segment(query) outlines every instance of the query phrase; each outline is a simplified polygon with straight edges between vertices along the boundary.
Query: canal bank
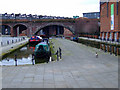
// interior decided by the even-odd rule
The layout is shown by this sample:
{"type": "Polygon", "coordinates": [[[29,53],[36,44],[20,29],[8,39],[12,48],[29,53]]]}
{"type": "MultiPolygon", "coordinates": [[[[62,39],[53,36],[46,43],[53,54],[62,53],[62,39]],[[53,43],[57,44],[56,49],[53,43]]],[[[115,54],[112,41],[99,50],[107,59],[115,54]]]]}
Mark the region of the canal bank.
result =
{"type": "Polygon", "coordinates": [[[7,55],[11,53],[20,48],[24,46],[28,43],[28,38],[25,39],[25,40],[14,43],[6,46],[1,46],[0,49],[0,58],[3,58],[7,55]]]}
{"type": "Polygon", "coordinates": [[[99,43],[103,44],[107,44],[116,46],[120,47],[120,43],[119,42],[107,41],[98,39],[88,38],[82,37],[80,37],[78,38],[79,42],[82,40],[86,41],[99,43]]]}
{"type": "Polygon", "coordinates": [[[32,65],[14,66],[2,66],[2,88],[117,88],[118,86],[118,57],[110,55],[101,51],[97,49],[85,46],[85,45],[74,42],[69,40],[56,38],[53,42],[52,40],[54,46],[55,46],[56,51],[58,49],[57,47],[61,47],[62,51],[62,60],[54,62],[40,64],[32,65]],[[99,55],[97,59],[95,56],[95,52],[97,51],[99,55]]]}
{"type": "MultiPolygon", "coordinates": [[[[1,64],[0,65],[4,66],[8,66],[15,65],[15,66],[22,65],[29,65],[40,64],[48,62],[48,59],[46,57],[42,58],[44,57],[40,58],[32,56],[34,53],[36,44],[30,43],[25,42],[27,43],[23,44],[22,44],[18,47],[12,50],[9,51],[12,51],[8,53],[4,53],[6,54],[2,56],[2,60],[0,62],[1,64]],[[15,58],[16,55],[16,60],[15,58]]],[[[50,62],[52,61],[56,61],[57,57],[55,53],[56,53],[55,48],[53,45],[55,43],[51,42],[55,40],[54,39],[50,39],[49,42],[49,48],[51,53],[50,56],[49,60],[50,62]]]]}
{"type": "Polygon", "coordinates": [[[86,45],[89,46],[93,47],[104,50],[106,52],[110,52],[111,55],[112,53],[116,55],[116,56],[119,55],[120,55],[120,43],[119,42],[105,41],[98,39],[87,38],[83,37],[79,37],[78,39],[78,43],[81,43],[86,45]]]}

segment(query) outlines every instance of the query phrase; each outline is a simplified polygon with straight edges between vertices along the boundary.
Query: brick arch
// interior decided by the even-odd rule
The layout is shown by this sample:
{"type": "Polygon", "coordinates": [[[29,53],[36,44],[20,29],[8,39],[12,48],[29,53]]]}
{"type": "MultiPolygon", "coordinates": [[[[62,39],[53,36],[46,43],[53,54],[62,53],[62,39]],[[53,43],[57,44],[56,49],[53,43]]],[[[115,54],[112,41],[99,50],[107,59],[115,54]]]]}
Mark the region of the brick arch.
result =
{"type": "MultiPolygon", "coordinates": [[[[23,30],[27,30],[28,29],[28,25],[27,25],[23,23],[16,23],[18,24],[14,24],[13,27],[13,33],[14,31],[13,36],[17,37],[15,36],[19,36],[17,34],[17,29],[16,31],[17,27],[18,26],[22,26],[23,27],[24,25],[24,28],[27,28],[22,30],[21,28],[19,31],[19,34],[22,34],[20,32],[24,31],[23,30]]],[[[28,31],[26,31],[26,32],[27,32],[28,31]]],[[[27,34],[26,33],[26,35],[27,35],[27,34]]]]}
{"type": "Polygon", "coordinates": [[[55,25],[59,26],[63,26],[63,27],[68,29],[69,30],[74,34],[75,34],[74,30],[75,31],[73,26],[71,25],[67,25],[62,23],[58,23],[54,22],[56,23],[52,22],[54,23],[47,23],[43,25],[38,26],[35,31],[34,34],[35,34],[41,30],[43,28],[49,26],[55,25]]]}
{"type": "Polygon", "coordinates": [[[23,23],[16,23],[18,24],[14,24],[13,27],[15,27],[17,25],[23,25],[27,27],[28,29],[28,25],[27,25],[23,23]]]}
{"type": "Polygon", "coordinates": [[[10,27],[11,29],[12,27],[12,26],[8,24],[0,24],[0,26],[5,25],[10,27]]]}
{"type": "Polygon", "coordinates": [[[9,32],[9,36],[11,34],[12,26],[8,24],[0,24],[0,29],[1,29],[0,33],[2,33],[2,26],[8,26],[10,29],[11,30],[7,32],[9,32]]]}

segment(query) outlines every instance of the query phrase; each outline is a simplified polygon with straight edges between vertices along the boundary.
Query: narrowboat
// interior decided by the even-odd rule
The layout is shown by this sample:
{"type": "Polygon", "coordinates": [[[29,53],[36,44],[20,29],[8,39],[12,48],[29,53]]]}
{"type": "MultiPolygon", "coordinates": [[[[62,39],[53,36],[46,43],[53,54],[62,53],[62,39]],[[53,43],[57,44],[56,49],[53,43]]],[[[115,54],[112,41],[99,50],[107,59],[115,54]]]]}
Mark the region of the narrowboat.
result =
{"type": "Polygon", "coordinates": [[[38,36],[33,36],[29,39],[29,43],[40,43],[42,41],[42,37],[38,36]]]}
{"type": "Polygon", "coordinates": [[[36,57],[43,58],[49,58],[50,49],[49,48],[48,44],[46,42],[42,42],[38,44],[35,46],[34,56],[36,57]]]}
{"type": "Polygon", "coordinates": [[[73,41],[79,42],[78,41],[78,37],[73,37],[73,41]]]}

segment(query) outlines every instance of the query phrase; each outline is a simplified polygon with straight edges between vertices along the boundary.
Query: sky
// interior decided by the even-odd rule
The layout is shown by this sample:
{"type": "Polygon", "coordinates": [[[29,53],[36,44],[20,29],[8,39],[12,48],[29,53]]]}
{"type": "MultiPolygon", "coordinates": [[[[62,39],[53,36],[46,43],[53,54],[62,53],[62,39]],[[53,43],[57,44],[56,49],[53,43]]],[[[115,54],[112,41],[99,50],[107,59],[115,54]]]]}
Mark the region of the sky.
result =
{"type": "Polygon", "coordinates": [[[82,17],[83,16],[82,13],[91,12],[97,12],[101,11],[99,9],[100,5],[99,7],[99,0],[1,0],[0,5],[0,13],[4,14],[5,13],[11,14],[12,13],[19,14],[17,13],[26,14],[31,14],[35,15],[35,14],[39,15],[56,16],[72,17],[77,15],[78,16],[82,17]]]}

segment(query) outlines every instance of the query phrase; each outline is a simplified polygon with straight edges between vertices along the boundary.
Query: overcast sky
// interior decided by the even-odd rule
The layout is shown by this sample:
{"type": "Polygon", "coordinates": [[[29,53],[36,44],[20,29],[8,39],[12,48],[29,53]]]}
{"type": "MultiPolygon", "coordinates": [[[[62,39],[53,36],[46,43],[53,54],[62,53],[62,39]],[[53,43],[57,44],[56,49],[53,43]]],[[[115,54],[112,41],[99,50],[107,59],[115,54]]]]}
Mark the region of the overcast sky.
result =
{"type": "Polygon", "coordinates": [[[59,16],[72,17],[76,15],[80,16],[81,17],[82,17],[82,13],[91,12],[99,12],[99,0],[1,0],[0,5],[0,13],[6,13],[10,14],[13,13],[30,14],[46,15],[50,16],[48,15],[55,16],[59,16]]]}

